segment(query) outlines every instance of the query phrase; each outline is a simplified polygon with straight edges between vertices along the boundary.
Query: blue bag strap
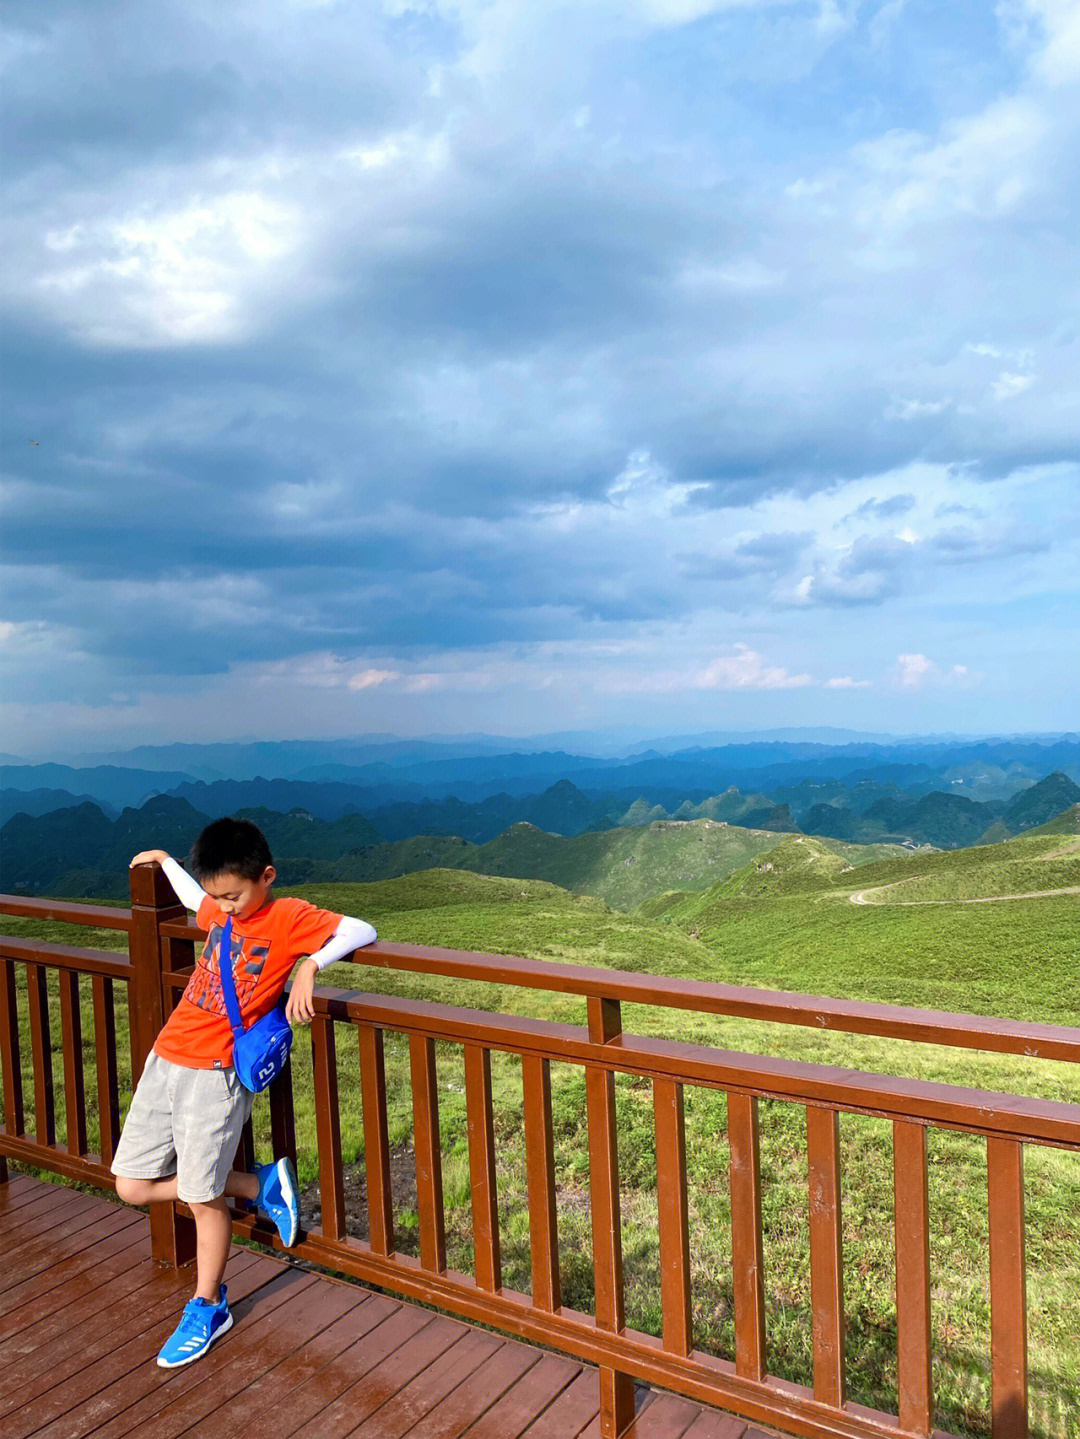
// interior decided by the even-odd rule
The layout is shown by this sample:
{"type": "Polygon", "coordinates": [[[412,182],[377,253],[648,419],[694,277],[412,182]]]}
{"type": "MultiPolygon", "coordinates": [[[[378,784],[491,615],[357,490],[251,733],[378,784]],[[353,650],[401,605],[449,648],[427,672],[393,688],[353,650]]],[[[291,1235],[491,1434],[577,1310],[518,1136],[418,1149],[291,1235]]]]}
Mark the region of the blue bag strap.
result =
{"type": "Polygon", "coordinates": [[[228,1019],[235,1036],[244,1032],[241,1014],[234,983],[231,952],[232,928],[232,915],[226,918],[219,944],[219,976],[228,1019]]]}

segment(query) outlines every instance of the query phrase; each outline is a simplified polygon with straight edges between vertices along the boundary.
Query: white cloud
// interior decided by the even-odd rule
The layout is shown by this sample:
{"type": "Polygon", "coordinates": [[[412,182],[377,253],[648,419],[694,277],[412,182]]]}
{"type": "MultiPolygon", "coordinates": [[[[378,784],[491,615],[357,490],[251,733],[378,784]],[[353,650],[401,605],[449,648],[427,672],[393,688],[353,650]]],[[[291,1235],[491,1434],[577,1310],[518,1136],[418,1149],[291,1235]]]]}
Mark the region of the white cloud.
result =
{"type": "Polygon", "coordinates": [[[348,689],[356,691],[372,688],[401,678],[401,672],[393,669],[385,669],[367,668],[350,676],[347,682],[348,689]]]}
{"type": "Polygon", "coordinates": [[[791,674],[783,668],[766,664],[760,654],[741,643],[735,646],[736,654],[727,656],[719,656],[695,676],[694,687],[700,689],[733,690],[746,689],[763,690],[801,688],[813,684],[810,674],[791,674]]]}
{"type": "Polygon", "coordinates": [[[973,675],[965,665],[955,665],[946,671],[921,653],[898,654],[895,681],[901,689],[915,690],[974,680],[978,677],[973,675]]]}
{"type": "Polygon", "coordinates": [[[296,207],[255,190],[232,190],[174,207],[149,202],[114,219],[78,223],[46,232],[36,287],[39,300],[53,315],[64,317],[92,343],[140,347],[234,340],[248,331],[253,318],[248,303],[300,243],[302,227],[296,207]]]}
{"type": "Polygon", "coordinates": [[[857,680],[849,676],[840,676],[827,679],[824,688],[832,690],[845,690],[867,688],[871,687],[871,680],[857,680]]]}
{"type": "Polygon", "coordinates": [[[1030,374],[1020,374],[1003,371],[991,386],[994,398],[999,401],[1011,398],[1022,393],[1033,385],[1036,377],[1030,374]]]}

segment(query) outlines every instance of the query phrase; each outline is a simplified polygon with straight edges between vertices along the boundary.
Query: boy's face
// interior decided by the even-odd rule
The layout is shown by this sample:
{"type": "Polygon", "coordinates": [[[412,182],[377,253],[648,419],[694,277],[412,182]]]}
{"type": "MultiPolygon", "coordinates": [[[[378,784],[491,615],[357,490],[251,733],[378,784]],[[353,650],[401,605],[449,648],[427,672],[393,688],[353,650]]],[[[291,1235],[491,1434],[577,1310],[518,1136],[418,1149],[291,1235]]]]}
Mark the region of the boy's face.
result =
{"type": "Polygon", "coordinates": [[[256,913],[265,904],[269,890],[276,877],[276,869],[272,866],[268,866],[256,881],[228,871],[203,881],[203,889],[218,905],[224,914],[242,920],[256,913]]]}

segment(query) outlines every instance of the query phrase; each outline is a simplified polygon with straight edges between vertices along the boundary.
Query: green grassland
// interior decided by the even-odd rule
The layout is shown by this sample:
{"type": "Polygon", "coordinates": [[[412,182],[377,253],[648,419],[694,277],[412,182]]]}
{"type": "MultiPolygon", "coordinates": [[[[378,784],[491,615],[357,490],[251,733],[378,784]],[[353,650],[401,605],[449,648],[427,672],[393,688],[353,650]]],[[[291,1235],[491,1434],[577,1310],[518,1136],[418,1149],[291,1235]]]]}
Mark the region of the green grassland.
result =
{"type": "MultiPolygon", "coordinates": [[[[299,889],[308,899],[373,920],[384,940],[531,956],[565,962],[1080,1025],[1080,895],[981,903],[968,900],[1076,885],[1080,854],[1061,855],[1062,837],[1035,835],[981,850],[857,856],[871,861],[853,870],[848,846],[802,837],[769,835],[770,847],[729,868],[706,891],[651,898],[633,915],[546,883],[443,870],[366,885],[315,885],[299,889]],[[880,903],[852,904],[855,891],[887,886],[880,903]],[[888,901],[911,893],[946,902],[910,905],[888,901]]],[[[937,1422],[943,1430],[979,1436],[989,1433],[989,1333],[985,1145],[972,1136],[932,1129],[929,1137],[937,1422]]],[[[1039,1439],[1078,1439],[1080,1406],[1080,1156],[1032,1146],[1025,1153],[1033,1434],[1039,1439]]],[[[884,1120],[846,1115],[841,1119],[849,1379],[852,1399],[896,1412],[891,1132],[884,1120]]],[[[625,1028],[749,1051],[1080,1102],[1080,1077],[1073,1066],[628,1006],[625,1028]]],[[[806,1384],[811,1374],[805,1119],[799,1105],[763,1100],[761,1110],[769,1359],[771,1372],[806,1384]]],[[[687,1144],[695,1331],[700,1347],[729,1356],[733,1349],[726,1103],[718,1091],[687,1089],[687,1144]]],[[[647,1083],[627,1077],[617,1082],[628,1320],[655,1333],[660,1325],[652,1096],[647,1083]]],[[[572,1066],[554,1065],[553,1090],[564,1302],[589,1310],[592,1281],[583,1075],[572,1066]]],[[[493,1074],[505,1283],[528,1291],[529,1263],[520,1065],[512,1056],[494,1056],[493,1074]]],[[[571,998],[401,973],[362,963],[327,970],[325,983],[581,1023],[582,1004],[571,998]]],[[[450,1264],[471,1268],[469,1192],[462,1055],[455,1046],[439,1045],[439,1095],[450,1264]]],[[[407,1160],[412,1128],[406,1042],[386,1035],[392,1144],[407,1160]]],[[[362,1160],[363,1144],[356,1049],[338,1036],[343,1146],[349,1164],[362,1160]]],[[[317,1178],[309,1047],[302,1037],[294,1048],[300,1167],[306,1184],[317,1178]]],[[[399,1245],[415,1250],[415,1199],[403,1183],[395,1194],[399,1245]]],[[[4,928],[93,944],[92,932],[6,920],[4,928]]],[[[256,1105],[257,1138],[263,1153],[269,1144],[266,1104],[256,1105]]]]}

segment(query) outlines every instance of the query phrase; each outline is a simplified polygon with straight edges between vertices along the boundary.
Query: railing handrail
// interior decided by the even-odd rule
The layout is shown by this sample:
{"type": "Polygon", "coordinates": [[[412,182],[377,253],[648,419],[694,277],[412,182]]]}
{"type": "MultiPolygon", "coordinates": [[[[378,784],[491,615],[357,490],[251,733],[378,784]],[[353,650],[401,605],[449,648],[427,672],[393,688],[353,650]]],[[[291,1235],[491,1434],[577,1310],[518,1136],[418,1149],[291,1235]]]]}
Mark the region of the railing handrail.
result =
{"type": "Polygon", "coordinates": [[[40,964],[44,967],[91,975],[100,975],[122,980],[129,980],[132,966],[128,955],[103,950],[0,935],[0,958],[40,964]]]}
{"type": "MultiPolygon", "coordinates": [[[[634,973],[558,962],[380,941],[354,953],[350,962],[373,968],[418,973],[660,1007],[950,1047],[1075,1063],[1080,1062],[1080,1028],[963,1013],[848,1000],[826,996],[634,973]]],[[[0,913],[65,921],[125,931],[131,930],[131,911],[0,895],[0,913]]],[[[191,919],[164,921],[159,930],[166,938],[193,939],[204,933],[191,919]]]]}
{"type": "Polygon", "coordinates": [[[1080,1104],[1017,1095],[725,1049],[699,1044],[621,1034],[602,1044],[591,1040],[585,1027],[537,1019],[496,1015],[451,1005],[325,987],[314,991],[314,1013],[345,1023],[371,1025],[402,1034],[418,1034],[458,1044],[474,1044],[519,1055],[532,1053],[542,1058],[737,1092],[743,1091],[800,1103],[816,1103],[845,1112],[924,1122],[937,1126],[1080,1150],[1080,1104]]]}
{"type": "Polygon", "coordinates": [[[42,898],[33,898],[9,894],[0,894],[0,913],[23,918],[49,919],[71,924],[90,926],[130,933],[132,926],[131,908],[119,906],[104,906],[42,898]]]}

